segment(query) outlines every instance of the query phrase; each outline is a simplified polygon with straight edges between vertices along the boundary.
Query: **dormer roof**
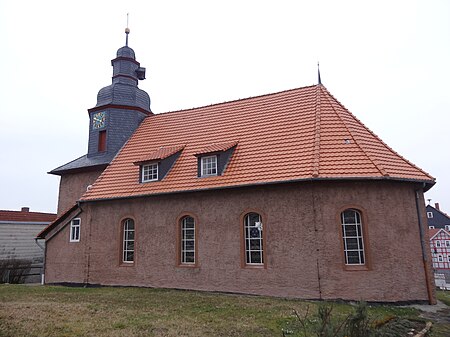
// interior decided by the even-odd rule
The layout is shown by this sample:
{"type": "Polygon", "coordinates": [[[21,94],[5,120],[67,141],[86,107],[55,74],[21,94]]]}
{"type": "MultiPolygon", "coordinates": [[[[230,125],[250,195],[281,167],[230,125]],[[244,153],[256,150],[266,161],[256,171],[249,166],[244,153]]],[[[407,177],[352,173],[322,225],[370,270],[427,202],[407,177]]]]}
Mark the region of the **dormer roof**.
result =
{"type": "Polygon", "coordinates": [[[84,201],[158,194],[299,181],[324,180],[393,180],[425,183],[425,189],[429,189],[435,182],[434,178],[401,156],[389,147],[334,98],[322,84],[197,108],[148,116],[116,157],[82,199],[84,201]],[[164,180],[148,184],[139,184],[139,168],[134,163],[161,144],[168,146],[178,146],[185,143],[185,148],[164,180]],[[223,150],[223,144],[232,144],[236,146],[223,175],[202,179],[197,176],[197,155],[209,148],[216,147],[223,150]]]}

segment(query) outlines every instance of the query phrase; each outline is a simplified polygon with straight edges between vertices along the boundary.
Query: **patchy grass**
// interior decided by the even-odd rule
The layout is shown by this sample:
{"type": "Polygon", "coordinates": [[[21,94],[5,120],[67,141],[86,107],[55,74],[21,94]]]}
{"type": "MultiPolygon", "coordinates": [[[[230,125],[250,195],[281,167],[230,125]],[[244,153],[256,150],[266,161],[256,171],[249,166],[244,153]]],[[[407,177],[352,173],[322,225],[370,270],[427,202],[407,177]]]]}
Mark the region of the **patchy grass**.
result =
{"type": "Polygon", "coordinates": [[[447,305],[448,306],[450,306],[450,291],[438,290],[437,292],[436,290],[437,299],[441,301],[447,305]]]}
{"type": "MultiPolygon", "coordinates": [[[[177,290],[137,288],[79,288],[46,286],[0,285],[0,337],[50,337],[93,336],[97,337],[138,336],[282,336],[282,329],[291,331],[298,321],[294,311],[301,317],[308,311],[315,314],[319,303],[305,301],[263,297],[231,295],[177,290]]],[[[369,308],[369,315],[373,320],[389,322],[392,317],[407,318],[418,318],[418,311],[411,308],[388,306],[375,306],[369,308]]],[[[333,303],[333,315],[336,319],[346,317],[352,310],[352,305],[341,303],[333,303]]],[[[297,329],[291,336],[304,336],[297,329]]]]}

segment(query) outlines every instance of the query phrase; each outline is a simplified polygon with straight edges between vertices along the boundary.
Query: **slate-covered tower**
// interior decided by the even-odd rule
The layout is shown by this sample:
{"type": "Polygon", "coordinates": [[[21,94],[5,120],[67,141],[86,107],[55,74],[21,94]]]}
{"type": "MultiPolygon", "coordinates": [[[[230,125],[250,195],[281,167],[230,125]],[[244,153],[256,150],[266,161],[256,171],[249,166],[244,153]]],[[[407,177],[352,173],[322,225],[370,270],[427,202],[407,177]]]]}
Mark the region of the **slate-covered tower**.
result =
{"type": "Polygon", "coordinates": [[[112,84],[101,89],[98,93],[96,106],[88,110],[89,116],[89,137],[87,154],[76,159],[49,172],[49,173],[61,176],[58,205],[58,215],[63,212],[74,204],[103,171],[146,116],[152,114],[150,107],[150,97],[146,92],[138,88],[138,80],[145,80],[145,70],[136,60],[134,51],[128,45],[128,27],[125,31],[127,35],[126,45],[118,49],[115,59],[111,61],[113,68],[112,84]]]}

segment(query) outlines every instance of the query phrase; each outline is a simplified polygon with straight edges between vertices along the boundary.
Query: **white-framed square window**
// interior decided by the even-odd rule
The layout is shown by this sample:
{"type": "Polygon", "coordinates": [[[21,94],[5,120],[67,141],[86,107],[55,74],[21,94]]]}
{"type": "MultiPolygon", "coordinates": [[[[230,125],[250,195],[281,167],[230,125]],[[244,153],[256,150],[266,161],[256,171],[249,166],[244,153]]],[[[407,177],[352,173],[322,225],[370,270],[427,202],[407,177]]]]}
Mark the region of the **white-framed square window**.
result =
{"type": "Polygon", "coordinates": [[[427,217],[429,218],[433,218],[433,212],[427,212],[427,217]]]}
{"type": "Polygon", "coordinates": [[[81,219],[77,218],[75,219],[73,219],[70,224],[70,242],[79,242],[80,240],[80,229],[81,219]]]}
{"type": "Polygon", "coordinates": [[[445,247],[450,247],[450,240],[445,240],[445,247]]]}
{"type": "Polygon", "coordinates": [[[450,225],[445,225],[445,230],[450,231],[450,225]]]}
{"type": "Polygon", "coordinates": [[[441,247],[441,241],[440,240],[436,240],[435,245],[436,243],[436,247],[441,247]]]}
{"type": "Polygon", "coordinates": [[[435,226],[429,226],[429,229],[435,229],[435,226]]]}
{"type": "Polygon", "coordinates": [[[210,156],[202,157],[201,160],[201,176],[213,176],[217,175],[217,157],[215,154],[214,156],[210,156]]]}
{"type": "Polygon", "coordinates": [[[439,254],[437,257],[437,261],[440,262],[444,262],[443,255],[439,254]]]}
{"type": "Polygon", "coordinates": [[[147,164],[142,166],[142,182],[158,181],[158,163],[153,163],[151,164],[147,164]]]}

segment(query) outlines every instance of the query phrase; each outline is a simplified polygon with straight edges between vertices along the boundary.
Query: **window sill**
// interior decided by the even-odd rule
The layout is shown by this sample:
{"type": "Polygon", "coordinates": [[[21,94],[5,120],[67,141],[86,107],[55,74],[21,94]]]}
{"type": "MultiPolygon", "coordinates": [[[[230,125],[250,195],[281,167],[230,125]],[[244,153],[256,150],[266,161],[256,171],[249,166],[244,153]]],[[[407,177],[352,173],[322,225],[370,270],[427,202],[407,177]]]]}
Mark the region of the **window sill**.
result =
{"type": "Polygon", "coordinates": [[[187,264],[179,263],[178,262],[177,267],[184,268],[189,268],[187,269],[193,268],[197,268],[200,266],[197,263],[193,264],[187,264]]]}
{"type": "Polygon", "coordinates": [[[135,263],[133,262],[122,262],[118,265],[121,267],[134,267],[135,265],[135,263]]]}
{"type": "Polygon", "coordinates": [[[369,269],[370,268],[366,265],[344,265],[344,270],[347,271],[368,271],[369,269]]]}
{"type": "Polygon", "coordinates": [[[264,264],[243,264],[242,268],[247,269],[266,269],[266,265],[264,264]]]}

